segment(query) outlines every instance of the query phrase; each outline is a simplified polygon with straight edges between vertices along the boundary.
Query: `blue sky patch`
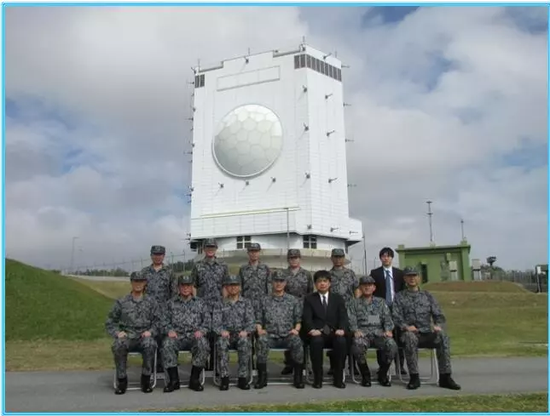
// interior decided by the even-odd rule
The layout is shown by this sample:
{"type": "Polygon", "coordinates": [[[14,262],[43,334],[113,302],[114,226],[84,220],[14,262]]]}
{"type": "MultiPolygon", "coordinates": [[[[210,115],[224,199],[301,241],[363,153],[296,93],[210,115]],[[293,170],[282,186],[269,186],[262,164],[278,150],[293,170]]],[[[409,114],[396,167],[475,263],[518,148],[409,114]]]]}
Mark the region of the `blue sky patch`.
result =
{"type": "Polygon", "coordinates": [[[527,138],[521,140],[521,146],[512,151],[501,156],[501,163],[506,166],[511,166],[522,167],[527,171],[535,169],[544,166],[548,165],[548,145],[535,142],[527,138]]]}
{"type": "Polygon", "coordinates": [[[375,24],[379,23],[384,24],[396,24],[404,20],[409,15],[415,12],[420,7],[416,6],[374,6],[367,11],[363,16],[363,26],[369,26],[373,23],[375,24]]]}

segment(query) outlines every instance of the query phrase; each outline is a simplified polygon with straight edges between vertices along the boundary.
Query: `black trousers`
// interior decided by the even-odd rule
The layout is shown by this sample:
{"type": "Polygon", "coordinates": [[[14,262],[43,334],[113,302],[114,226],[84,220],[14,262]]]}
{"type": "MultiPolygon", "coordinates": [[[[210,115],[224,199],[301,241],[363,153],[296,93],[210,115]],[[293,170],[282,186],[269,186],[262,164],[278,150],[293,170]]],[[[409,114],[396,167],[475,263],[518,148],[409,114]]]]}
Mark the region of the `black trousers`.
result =
{"type": "Polygon", "coordinates": [[[313,373],[315,378],[323,378],[323,348],[332,348],[331,361],[334,373],[334,380],[343,380],[343,371],[348,349],[348,337],[344,336],[336,336],[335,334],[325,335],[323,334],[319,336],[309,336],[307,340],[309,347],[313,373]]]}

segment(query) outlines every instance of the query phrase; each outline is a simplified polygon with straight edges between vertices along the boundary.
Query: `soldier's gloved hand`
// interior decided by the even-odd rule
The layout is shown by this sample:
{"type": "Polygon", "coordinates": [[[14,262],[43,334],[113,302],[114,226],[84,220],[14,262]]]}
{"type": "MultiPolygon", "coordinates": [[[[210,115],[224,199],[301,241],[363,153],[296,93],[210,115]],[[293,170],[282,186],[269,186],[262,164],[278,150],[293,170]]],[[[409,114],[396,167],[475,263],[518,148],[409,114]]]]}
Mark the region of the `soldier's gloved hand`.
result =
{"type": "Polygon", "coordinates": [[[128,336],[127,335],[124,331],[119,331],[121,332],[118,332],[117,336],[120,340],[120,338],[124,338],[128,336]]]}
{"type": "Polygon", "coordinates": [[[168,337],[171,338],[177,338],[177,335],[175,331],[171,330],[170,332],[169,330],[168,337]]]}
{"type": "Polygon", "coordinates": [[[289,331],[289,334],[292,335],[297,335],[300,333],[295,329],[291,329],[293,330],[289,331]]]}
{"type": "Polygon", "coordinates": [[[435,327],[433,328],[435,332],[439,332],[443,330],[442,329],[441,327],[436,325],[437,326],[433,326],[435,327]]]}
{"type": "Polygon", "coordinates": [[[335,335],[339,336],[343,336],[344,334],[344,330],[336,330],[335,333],[335,335]]]}
{"type": "Polygon", "coordinates": [[[221,334],[222,338],[229,338],[230,336],[229,332],[227,331],[221,331],[221,334]]]}
{"type": "Polygon", "coordinates": [[[392,338],[393,336],[393,335],[392,331],[387,331],[383,334],[387,337],[392,338]]]}
{"type": "Polygon", "coordinates": [[[410,332],[414,332],[418,331],[416,327],[413,324],[412,326],[408,326],[407,325],[406,330],[410,332]]]}
{"type": "Polygon", "coordinates": [[[321,335],[321,331],[314,329],[309,332],[309,335],[314,336],[319,336],[321,335]]]}
{"type": "Polygon", "coordinates": [[[194,334],[195,338],[199,339],[203,337],[203,333],[200,331],[196,331],[194,334]]]}
{"type": "Polygon", "coordinates": [[[358,330],[359,331],[355,331],[354,336],[357,338],[363,337],[365,335],[362,332],[358,330]]]}
{"type": "Polygon", "coordinates": [[[261,335],[266,335],[267,333],[268,332],[264,329],[258,329],[258,335],[263,336],[261,335]]]}
{"type": "Polygon", "coordinates": [[[239,336],[242,338],[244,338],[248,336],[248,332],[244,331],[240,331],[242,332],[239,332],[239,336]]]}
{"type": "Polygon", "coordinates": [[[151,337],[151,333],[150,331],[146,331],[142,333],[142,337],[146,338],[147,337],[151,337]]]}

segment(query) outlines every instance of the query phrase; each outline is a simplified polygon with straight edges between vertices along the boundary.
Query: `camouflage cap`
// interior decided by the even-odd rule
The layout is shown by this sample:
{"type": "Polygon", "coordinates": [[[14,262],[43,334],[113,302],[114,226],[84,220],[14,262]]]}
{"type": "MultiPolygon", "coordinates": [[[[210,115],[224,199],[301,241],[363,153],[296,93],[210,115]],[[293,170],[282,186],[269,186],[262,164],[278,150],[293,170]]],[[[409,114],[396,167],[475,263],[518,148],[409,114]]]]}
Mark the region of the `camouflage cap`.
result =
{"type": "Polygon", "coordinates": [[[296,257],[301,258],[301,253],[299,249],[289,249],[287,253],[287,258],[289,258],[296,257]]]}
{"type": "Polygon", "coordinates": [[[412,266],[408,266],[404,268],[403,272],[405,276],[410,275],[410,276],[417,275],[418,275],[418,272],[416,268],[412,266]]]}
{"type": "Polygon", "coordinates": [[[286,281],[287,279],[286,273],[285,273],[281,270],[277,270],[273,273],[272,280],[273,281],[286,281]]]}
{"type": "Polygon", "coordinates": [[[226,276],[223,281],[223,285],[241,285],[241,280],[239,276],[237,275],[228,275],[230,276],[226,276]]]}
{"type": "Polygon", "coordinates": [[[178,277],[178,285],[192,285],[194,284],[194,280],[192,276],[188,275],[183,275],[178,277]]]}
{"type": "Polygon", "coordinates": [[[261,249],[261,245],[258,243],[252,243],[248,246],[247,251],[260,251],[261,249]]]}
{"type": "Polygon", "coordinates": [[[333,249],[332,248],[331,256],[334,257],[345,257],[345,253],[343,249],[337,248],[333,249]]]}
{"type": "Polygon", "coordinates": [[[139,272],[132,272],[130,276],[130,280],[133,281],[146,281],[147,279],[147,277],[139,272]]]}
{"type": "Polygon", "coordinates": [[[361,276],[359,280],[359,284],[361,285],[368,284],[375,284],[375,281],[373,277],[371,276],[361,276]]]}
{"type": "Polygon", "coordinates": [[[164,246],[157,245],[153,245],[151,248],[151,254],[153,254],[160,255],[165,254],[166,250],[164,246]]]}
{"type": "Polygon", "coordinates": [[[212,238],[209,238],[204,240],[203,247],[213,247],[217,248],[218,246],[217,242],[216,240],[212,238]]]}

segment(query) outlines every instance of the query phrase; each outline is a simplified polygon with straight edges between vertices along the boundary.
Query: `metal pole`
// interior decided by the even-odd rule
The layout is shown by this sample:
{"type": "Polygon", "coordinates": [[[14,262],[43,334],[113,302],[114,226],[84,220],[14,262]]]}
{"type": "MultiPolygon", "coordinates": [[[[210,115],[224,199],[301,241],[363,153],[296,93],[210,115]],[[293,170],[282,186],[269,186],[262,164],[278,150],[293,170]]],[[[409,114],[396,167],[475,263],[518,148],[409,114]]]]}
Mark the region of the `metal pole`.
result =
{"type": "Polygon", "coordinates": [[[290,248],[290,239],[289,222],[289,209],[287,206],[286,210],[287,214],[287,252],[290,248]]]}
{"type": "Polygon", "coordinates": [[[462,241],[466,240],[465,239],[464,226],[464,221],[465,220],[461,219],[461,227],[462,241]]]}
{"type": "Polygon", "coordinates": [[[74,236],[72,239],[71,259],[70,264],[70,271],[68,272],[72,273],[73,272],[74,264],[74,258],[75,242],[78,237],[74,236]]]}
{"type": "Polygon", "coordinates": [[[432,222],[432,218],[433,212],[432,214],[431,207],[432,201],[427,201],[428,207],[429,226],[430,236],[430,243],[433,244],[433,237],[432,222]]]}
{"type": "Polygon", "coordinates": [[[362,230],[363,234],[363,238],[364,252],[364,273],[366,276],[368,267],[367,264],[367,257],[366,244],[366,240],[365,236],[364,229],[362,230]]]}

